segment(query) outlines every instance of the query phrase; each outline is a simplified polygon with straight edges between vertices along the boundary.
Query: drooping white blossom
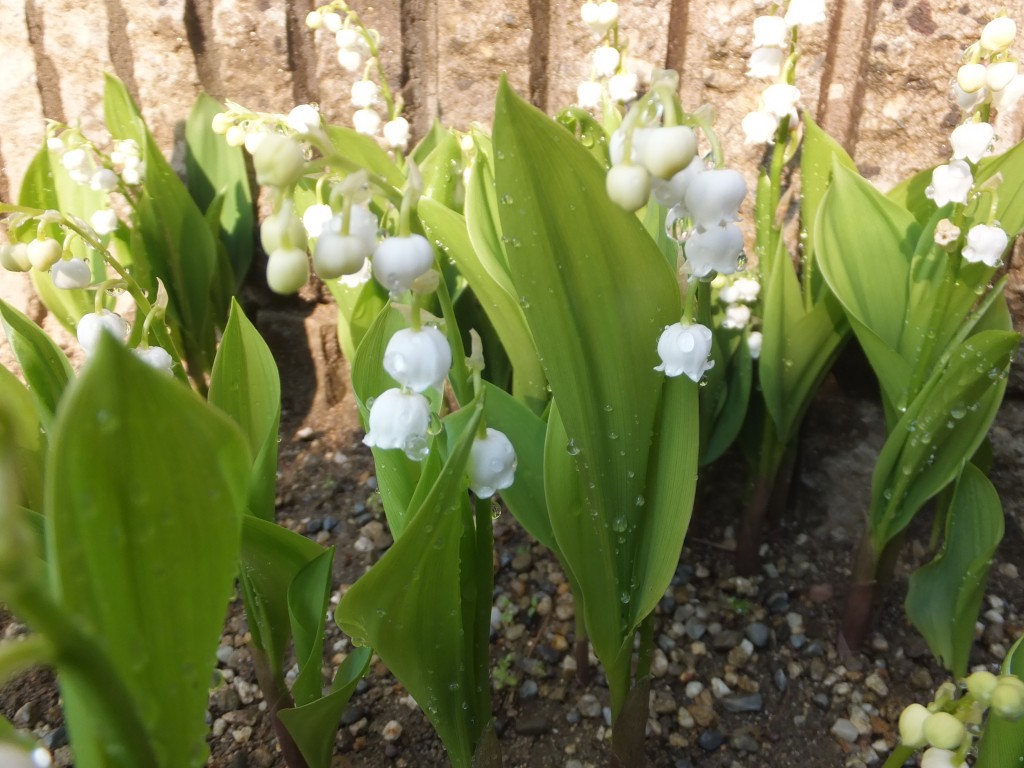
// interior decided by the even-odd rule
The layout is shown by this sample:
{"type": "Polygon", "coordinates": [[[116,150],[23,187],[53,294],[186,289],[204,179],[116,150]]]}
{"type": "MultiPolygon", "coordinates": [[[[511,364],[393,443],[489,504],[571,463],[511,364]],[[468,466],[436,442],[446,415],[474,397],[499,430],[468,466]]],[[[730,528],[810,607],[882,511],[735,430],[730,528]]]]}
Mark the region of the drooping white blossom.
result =
{"type": "Polygon", "coordinates": [[[751,303],[757,300],[760,290],[760,284],[757,280],[745,277],[740,277],[730,284],[723,287],[719,294],[720,300],[726,304],[745,303],[751,303]]]}
{"type": "Polygon", "coordinates": [[[158,346],[153,347],[137,348],[133,350],[136,357],[151,367],[169,375],[173,374],[172,368],[174,363],[173,359],[169,353],[163,348],[158,346]]]}
{"type": "Polygon", "coordinates": [[[412,288],[414,281],[434,266],[434,253],[432,247],[423,235],[413,234],[407,237],[396,236],[387,238],[377,245],[372,258],[373,277],[392,293],[401,293],[412,288]]]}
{"type": "Polygon", "coordinates": [[[936,167],[932,174],[932,183],[925,189],[925,195],[941,207],[951,202],[966,203],[968,195],[973,184],[973,177],[969,166],[965,161],[954,159],[947,164],[936,167]]]}
{"type": "Polygon", "coordinates": [[[351,103],[358,108],[368,108],[373,106],[377,102],[379,94],[379,88],[376,83],[370,80],[358,80],[351,85],[351,103]]]}
{"type": "Polygon", "coordinates": [[[370,135],[374,135],[379,131],[382,121],[380,114],[373,109],[368,107],[357,110],[353,115],[353,127],[359,133],[370,135]]]}
{"type": "Polygon", "coordinates": [[[635,73],[629,72],[620,72],[609,79],[608,84],[608,90],[610,98],[614,101],[625,103],[632,101],[637,98],[638,77],[635,73]]]}
{"type": "Polygon", "coordinates": [[[490,498],[496,492],[510,487],[514,481],[514,474],[517,467],[517,457],[512,443],[503,432],[487,427],[485,437],[475,439],[470,451],[470,456],[467,467],[470,480],[470,488],[478,498],[490,498]]]}
{"type": "Polygon", "coordinates": [[[733,169],[709,169],[697,175],[690,184],[686,192],[685,206],[698,227],[708,228],[721,224],[732,222],[738,220],[738,211],[747,191],[746,183],[741,173],[733,169]]]}
{"type": "Polygon", "coordinates": [[[281,248],[270,253],[268,257],[266,276],[268,286],[275,292],[282,295],[296,293],[309,280],[309,265],[306,250],[298,248],[281,248]]]}
{"type": "Polygon", "coordinates": [[[128,323],[119,315],[109,310],[104,309],[99,313],[89,313],[84,315],[79,319],[76,330],[77,338],[86,355],[91,355],[96,351],[102,334],[107,333],[123,344],[128,336],[128,323]]]}
{"type": "Polygon", "coordinates": [[[685,243],[685,251],[686,263],[691,275],[698,278],[704,277],[714,271],[726,275],[735,273],[739,267],[739,260],[743,252],[743,234],[735,223],[723,225],[714,225],[707,228],[698,227],[685,243]]]}
{"type": "Polygon", "coordinates": [[[1007,233],[1001,227],[981,224],[971,227],[967,234],[967,243],[962,252],[963,259],[971,263],[983,263],[991,267],[998,267],[1001,263],[1001,256],[1008,246],[1009,240],[1007,233]]]}
{"type": "Polygon", "coordinates": [[[781,75],[785,59],[785,53],[782,49],[773,47],[763,47],[754,49],[748,62],[747,76],[758,79],[778,79],[781,75]]]}
{"type": "Polygon", "coordinates": [[[119,222],[117,215],[112,209],[101,209],[94,212],[90,218],[90,226],[98,235],[103,236],[113,233],[117,229],[119,222]]]}
{"type": "Polygon", "coordinates": [[[618,68],[620,61],[620,53],[615,47],[609,46],[601,46],[594,51],[593,56],[594,72],[599,77],[608,78],[614,75],[618,68]]]}
{"type": "Polygon", "coordinates": [[[602,87],[600,83],[595,81],[585,81],[578,86],[577,91],[577,105],[584,109],[595,109],[599,107],[601,103],[602,87]]]}
{"type": "Polygon", "coordinates": [[[382,133],[386,143],[392,149],[403,151],[408,147],[410,136],[410,125],[406,118],[399,116],[394,119],[387,122],[383,125],[382,133]]]}
{"type": "Polygon", "coordinates": [[[369,430],[363,440],[365,445],[382,449],[401,449],[410,454],[414,444],[426,440],[430,419],[430,405],[426,397],[419,393],[404,391],[398,388],[391,388],[380,394],[372,403],[368,419],[369,430]]]}
{"type": "Polygon", "coordinates": [[[995,63],[989,64],[986,71],[985,86],[992,92],[996,92],[1001,91],[1006,88],[1019,73],[1019,67],[1017,61],[1002,61],[995,63]]]}
{"type": "Polygon", "coordinates": [[[665,328],[659,338],[657,346],[658,354],[662,361],[654,370],[662,371],[669,377],[685,375],[693,381],[698,383],[707,370],[711,369],[715,363],[709,357],[712,345],[712,332],[706,327],[699,324],[690,324],[676,323],[665,328]]]}
{"type": "Polygon", "coordinates": [[[330,205],[324,204],[316,204],[308,206],[302,215],[302,222],[307,234],[308,238],[316,238],[320,236],[325,225],[334,215],[333,210],[330,205]]]}
{"type": "Polygon", "coordinates": [[[395,333],[388,342],[383,359],[383,366],[386,372],[401,385],[416,392],[422,392],[431,387],[440,390],[451,366],[452,360],[451,348],[445,335],[435,327],[426,326],[417,330],[406,328],[395,333]]]}
{"type": "Polygon", "coordinates": [[[697,149],[697,141],[693,129],[687,126],[679,125],[675,126],[657,127],[649,131],[640,148],[642,163],[653,176],[662,179],[669,179],[689,165],[696,155],[697,149]]]}
{"type": "Polygon", "coordinates": [[[612,165],[606,176],[606,189],[609,199],[620,207],[628,211],[637,211],[645,205],[649,197],[651,189],[651,177],[645,166],[629,164],[612,165]]]}
{"type": "Polygon", "coordinates": [[[74,258],[57,262],[50,268],[50,274],[55,287],[66,290],[81,289],[89,286],[92,278],[90,265],[82,259],[74,258]]]}
{"type": "Polygon", "coordinates": [[[795,86],[779,82],[769,86],[762,92],[762,101],[764,105],[764,110],[775,115],[780,120],[788,116],[795,122],[797,118],[796,106],[801,96],[799,89],[795,86]]]}
{"type": "Polygon", "coordinates": [[[743,304],[733,304],[728,306],[722,324],[723,328],[736,330],[745,328],[750,321],[751,316],[751,312],[750,308],[743,304]]]}
{"type": "Polygon", "coordinates": [[[286,119],[286,124],[299,135],[309,135],[319,130],[321,123],[320,113],[314,106],[307,104],[297,106],[291,110],[286,119]]]}
{"type": "Polygon", "coordinates": [[[920,768],[967,768],[967,763],[956,760],[954,751],[932,747],[924,751],[921,757],[920,768]]]}
{"type": "Polygon", "coordinates": [[[806,26],[818,23],[824,22],[826,18],[825,9],[825,0],[790,0],[785,16],[785,22],[789,27],[800,26],[806,26]]]}
{"type": "Polygon", "coordinates": [[[591,30],[595,37],[602,38],[618,19],[619,8],[616,2],[585,2],[581,8],[581,17],[585,25],[591,30]]]}
{"type": "Polygon", "coordinates": [[[772,113],[764,111],[749,112],[743,119],[741,125],[745,135],[745,144],[769,144],[774,143],[780,120],[772,113]]]}
{"type": "Polygon", "coordinates": [[[1008,112],[1014,108],[1024,95],[1024,74],[1017,74],[1002,90],[992,93],[992,104],[999,112],[1008,112]]]}
{"type": "Polygon", "coordinates": [[[994,136],[994,127],[988,122],[972,122],[956,126],[951,135],[951,142],[953,149],[953,158],[960,160],[966,159],[975,164],[986,154],[992,143],[994,136]]]}
{"type": "Polygon", "coordinates": [[[682,205],[683,209],[677,212],[682,216],[688,215],[684,204],[686,192],[694,179],[705,170],[704,161],[696,154],[686,167],[673,175],[670,179],[665,180],[655,177],[651,177],[651,197],[660,205],[667,209],[682,205]]]}
{"type": "Polygon", "coordinates": [[[763,342],[763,336],[761,331],[751,331],[747,337],[747,345],[752,359],[756,360],[760,358],[763,342]]]}
{"type": "Polygon", "coordinates": [[[784,48],[788,46],[789,40],[789,32],[785,19],[779,16],[757,16],[753,23],[753,48],[769,47],[784,48]]]}

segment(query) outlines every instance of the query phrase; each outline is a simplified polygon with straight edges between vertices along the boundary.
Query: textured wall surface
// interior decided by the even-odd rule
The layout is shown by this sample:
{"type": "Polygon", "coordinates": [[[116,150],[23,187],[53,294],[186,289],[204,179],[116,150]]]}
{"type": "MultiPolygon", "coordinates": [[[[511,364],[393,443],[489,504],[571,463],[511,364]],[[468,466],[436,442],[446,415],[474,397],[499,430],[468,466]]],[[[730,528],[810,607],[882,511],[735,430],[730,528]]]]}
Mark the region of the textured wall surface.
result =
{"type": "MultiPolygon", "coordinates": [[[[329,119],[347,121],[350,78],[336,63],[333,36],[308,30],[303,19],[314,4],[305,0],[0,0],[0,48],[3,60],[0,99],[0,199],[15,198],[23,171],[41,140],[45,118],[76,122],[100,138],[102,71],[113,71],[126,82],[169,157],[173,155],[192,101],[200,89],[259,111],[287,111],[296,103],[318,102],[329,119]]],[[[804,105],[853,153],[864,174],[885,189],[906,174],[945,160],[949,155],[948,135],[957,116],[948,92],[962,49],[976,38],[983,24],[1004,6],[1024,23],[1024,8],[1018,0],[829,0],[829,20],[801,34],[805,54],[798,71],[804,105]]],[[[495,85],[502,72],[537,105],[551,112],[573,101],[577,84],[589,75],[593,38],[579,19],[579,0],[355,0],[353,5],[382,36],[382,60],[390,82],[403,95],[414,130],[420,136],[436,116],[460,129],[491,118],[495,85]]],[[[714,105],[730,163],[755,178],[761,148],[745,147],[739,121],[755,106],[763,83],[745,77],[756,11],[751,0],[621,0],[621,24],[631,58],[640,70],[668,66],[679,69],[684,106],[714,105]]],[[[997,125],[1000,148],[1024,136],[1024,106],[1014,114],[1003,116],[997,125]]]]}

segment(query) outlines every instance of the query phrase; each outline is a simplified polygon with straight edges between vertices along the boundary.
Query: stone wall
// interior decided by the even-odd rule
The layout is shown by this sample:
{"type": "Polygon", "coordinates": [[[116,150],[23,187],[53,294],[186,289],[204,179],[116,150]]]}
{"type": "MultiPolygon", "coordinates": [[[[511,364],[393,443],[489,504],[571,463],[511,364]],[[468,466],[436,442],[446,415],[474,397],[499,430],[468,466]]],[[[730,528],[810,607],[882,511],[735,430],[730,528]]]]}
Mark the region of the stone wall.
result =
{"type": "MultiPolygon", "coordinates": [[[[257,110],[286,111],[297,103],[318,102],[330,120],[347,121],[350,78],[335,62],[336,45],[329,34],[310,32],[303,23],[312,0],[0,0],[0,42],[4,71],[0,83],[0,199],[15,198],[23,171],[41,140],[45,117],[81,124],[88,133],[100,131],[102,72],[111,70],[127,84],[168,155],[173,155],[191,104],[200,89],[257,110]]],[[[807,53],[799,68],[804,104],[855,157],[864,174],[884,189],[908,173],[945,160],[949,154],[948,135],[957,117],[948,89],[962,49],[977,37],[983,23],[1008,4],[1000,0],[829,0],[829,21],[801,35],[807,53]]],[[[435,117],[459,128],[491,119],[496,82],[504,70],[515,88],[549,112],[573,101],[577,84],[587,76],[593,39],[578,17],[580,0],[352,0],[366,22],[381,32],[384,65],[390,82],[402,93],[414,129],[420,136],[435,117]]],[[[621,26],[632,56],[641,68],[670,66],[680,71],[684,106],[714,105],[731,164],[755,175],[761,151],[743,146],[740,120],[755,106],[762,84],[745,77],[755,10],[752,0],[621,0],[621,26]]],[[[1022,106],[1014,115],[1004,115],[997,126],[1001,148],[1023,137],[1022,106]]]]}

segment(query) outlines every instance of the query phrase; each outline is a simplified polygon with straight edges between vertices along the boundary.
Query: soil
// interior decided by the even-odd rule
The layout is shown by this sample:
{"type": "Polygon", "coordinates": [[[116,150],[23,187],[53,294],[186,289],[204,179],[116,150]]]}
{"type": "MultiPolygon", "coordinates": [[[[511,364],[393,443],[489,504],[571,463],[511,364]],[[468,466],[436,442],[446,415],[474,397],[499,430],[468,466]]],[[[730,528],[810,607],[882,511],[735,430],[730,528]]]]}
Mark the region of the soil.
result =
{"type": "MultiPolygon", "coordinates": [[[[735,577],[733,525],[743,505],[745,469],[741,457],[732,454],[708,473],[674,581],[658,609],[651,716],[645,745],[651,766],[722,768],[753,766],[819,768],[880,764],[895,742],[894,725],[902,708],[912,701],[926,703],[946,675],[904,617],[901,605],[910,569],[927,559],[928,514],[919,515],[873,634],[861,653],[841,659],[833,641],[866,500],[873,458],[883,438],[880,409],[869,386],[840,388],[833,378],[810,410],[787,511],[766,533],[760,574],[749,579],[735,577]]],[[[492,642],[493,709],[505,766],[585,768],[609,762],[608,691],[596,666],[589,686],[578,685],[573,668],[574,623],[571,598],[556,561],[505,513],[495,520],[495,604],[500,607],[492,642]]],[[[317,333],[310,332],[310,318],[331,318],[330,309],[311,300],[264,304],[253,314],[275,350],[284,383],[277,521],[324,544],[336,546],[335,575],[340,593],[370,567],[390,544],[370,454],[364,446],[346,376],[317,376],[317,333]]],[[[1024,567],[1024,502],[1019,491],[1024,474],[1024,401],[1012,390],[991,435],[996,459],[992,474],[1007,509],[1006,537],[995,559],[971,662],[994,670],[1012,641],[1024,631],[1024,591],[1017,567],[1024,567]]],[[[426,719],[381,662],[375,659],[344,717],[337,736],[334,767],[445,766],[444,751],[426,719]]],[[[217,658],[225,682],[211,692],[211,768],[283,766],[255,682],[240,599],[232,603],[217,658]]],[[[72,765],[52,673],[36,669],[0,689],[0,713],[53,748],[57,765],[72,765]]],[[[324,667],[330,673],[350,646],[339,630],[331,627],[324,667]]],[[[842,383],[869,381],[869,372],[841,368],[842,383]]],[[[8,636],[24,632],[22,625],[0,615],[0,625],[8,636]]]]}

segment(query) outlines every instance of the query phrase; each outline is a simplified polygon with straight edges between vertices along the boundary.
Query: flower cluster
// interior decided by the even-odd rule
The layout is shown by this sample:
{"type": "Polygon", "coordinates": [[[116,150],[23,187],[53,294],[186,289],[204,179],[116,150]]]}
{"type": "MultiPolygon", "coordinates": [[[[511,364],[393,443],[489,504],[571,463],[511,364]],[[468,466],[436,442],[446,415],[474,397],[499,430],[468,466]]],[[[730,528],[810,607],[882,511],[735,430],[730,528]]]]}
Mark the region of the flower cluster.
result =
{"type": "Polygon", "coordinates": [[[967,694],[955,699],[957,689],[950,682],[941,686],[934,701],[927,706],[915,703],[905,708],[898,719],[901,744],[914,749],[927,747],[922,756],[921,768],[966,768],[965,758],[973,743],[978,726],[984,721],[986,709],[1013,723],[1024,716],[1024,681],[1011,674],[999,676],[985,670],[972,673],[964,682],[967,694]]]}
{"type": "MultiPolygon", "coordinates": [[[[995,130],[990,119],[991,107],[1001,110],[1011,109],[1024,93],[1024,74],[1019,72],[1019,62],[1008,52],[1016,36],[1016,24],[1005,16],[990,21],[983,29],[980,40],[967,49],[953,85],[954,95],[963,112],[962,121],[952,132],[950,139],[952,150],[950,161],[935,168],[925,194],[940,207],[948,205],[966,206],[978,191],[974,178],[978,164],[991,150],[995,137],[995,130]]],[[[970,263],[981,263],[997,268],[1009,243],[1008,235],[990,216],[989,221],[971,226],[961,251],[963,258],[970,263]]],[[[948,250],[955,251],[960,242],[961,229],[948,219],[943,219],[935,229],[935,243],[948,250]]]]}
{"type": "Polygon", "coordinates": [[[785,15],[766,15],[757,17],[753,23],[754,47],[748,63],[748,77],[774,81],[762,91],[758,110],[747,114],[741,123],[748,144],[773,144],[781,122],[787,120],[790,125],[798,119],[797,108],[801,91],[792,83],[794,66],[798,54],[796,48],[798,29],[825,21],[825,0],[790,0],[785,15]]]}
{"type": "Polygon", "coordinates": [[[310,12],[305,19],[310,30],[320,30],[333,35],[338,47],[337,62],[347,73],[356,74],[361,73],[361,78],[352,83],[350,97],[355,111],[353,115],[353,126],[357,132],[373,136],[381,136],[387,148],[404,153],[410,142],[410,124],[401,116],[402,104],[392,96],[380,62],[380,36],[378,31],[365,26],[356,12],[343,2],[336,0],[310,12]],[[379,83],[371,79],[371,73],[375,74],[379,83]]]}
{"type": "MultiPolygon", "coordinates": [[[[757,319],[753,314],[752,306],[758,301],[761,287],[760,283],[754,278],[742,274],[730,280],[719,274],[712,282],[712,287],[718,288],[718,299],[725,305],[724,318],[720,324],[723,329],[738,331],[751,328],[757,323],[757,319]]],[[[756,360],[760,354],[762,335],[760,331],[750,330],[745,338],[752,357],[756,360]]]]}
{"type": "Polygon", "coordinates": [[[577,105],[584,109],[600,109],[605,98],[620,104],[626,104],[636,99],[639,85],[639,75],[627,67],[623,47],[619,42],[618,29],[619,8],[617,3],[607,1],[599,3],[587,2],[582,5],[580,11],[583,22],[593,33],[597,46],[592,55],[590,78],[577,87],[577,105]]]}

